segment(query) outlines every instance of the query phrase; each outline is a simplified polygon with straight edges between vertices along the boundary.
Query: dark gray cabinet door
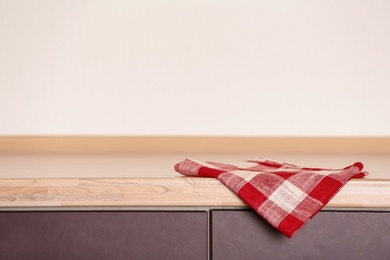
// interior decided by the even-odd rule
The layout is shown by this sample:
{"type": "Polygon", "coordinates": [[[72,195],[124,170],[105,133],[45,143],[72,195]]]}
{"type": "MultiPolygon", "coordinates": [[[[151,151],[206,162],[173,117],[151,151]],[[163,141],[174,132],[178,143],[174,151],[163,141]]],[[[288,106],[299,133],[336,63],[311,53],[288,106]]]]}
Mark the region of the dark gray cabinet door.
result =
{"type": "Polygon", "coordinates": [[[212,250],[211,254],[213,260],[244,259],[336,259],[377,259],[390,259],[390,213],[358,212],[321,212],[297,232],[295,236],[289,239],[271,226],[253,211],[212,210],[212,225],[211,229],[212,235],[212,250]]]}
{"type": "Polygon", "coordinates": [[[128,212],[119,211],[115,212],[87,212],[0,212],[0,259],[68,259],[127,259],[207,259],[207,212],[200,211],[192,212],[128,212]]]}

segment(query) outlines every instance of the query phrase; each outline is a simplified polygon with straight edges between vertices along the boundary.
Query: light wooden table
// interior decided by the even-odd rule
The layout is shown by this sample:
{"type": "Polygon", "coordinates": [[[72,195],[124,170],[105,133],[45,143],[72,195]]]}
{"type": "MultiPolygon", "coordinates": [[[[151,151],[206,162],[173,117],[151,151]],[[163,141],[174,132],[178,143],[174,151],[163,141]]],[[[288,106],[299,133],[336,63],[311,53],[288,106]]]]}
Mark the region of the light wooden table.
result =
{"type": "Polygon", "coordinates": [[[12,153],[0,153],[0,220],[0,258],[22,259],[29,257],[44,259],[130,259],[251,259],[263,256],[268,259],[300,258],[305,257],[320,259],[370,259],[389,259],[390,166],[390,154],[367,154],[251,153],[196,153],[192,152],[96,153],[25,153],[16,152],[12,153]],[[300,230],[295,237],[289,240],[266,223],[263,219],[248,208],[244,202],[215,178],[186,177],[174,172],[174,165],[186,158],[201,160],[228,162],[257,158],[261,156],[280,161],[311,167],[341,168],[361,160],[370,175],[363,179],[351,180],[312,221],[300,230]]]}
{"type": "Polygon", "coordinates": [[[78,207],[82,209],[92,209],[98,207],[112,207],[116,208],[139,207],[246,207],[245,203],[216,179],[210,178],[184,177],[175,172],[173,168],[175,164],[186,158],[201,160],[228,162],[265,157],[276,160],[310,167],[341,168],[361,160],[369,174],[366,178],[352,180],[328,203],[327,208],[360,208],[378,210],[390,210],[390,154],[294,154],[273,153],[269,154],[238,153],[95,153],[0,153],[0,209],[5,210],[9,209],[54,208],[58,207],[62,209],[78,207]]]}

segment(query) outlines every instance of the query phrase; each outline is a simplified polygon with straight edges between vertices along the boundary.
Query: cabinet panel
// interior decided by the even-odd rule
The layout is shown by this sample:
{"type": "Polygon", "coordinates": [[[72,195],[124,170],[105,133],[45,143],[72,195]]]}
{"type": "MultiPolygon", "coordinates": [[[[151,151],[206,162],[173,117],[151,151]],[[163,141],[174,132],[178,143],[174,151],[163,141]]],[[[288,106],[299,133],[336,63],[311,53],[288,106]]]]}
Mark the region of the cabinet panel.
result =
{"type": "Polygon", "coordinates": [[[192,212],[127,212],[122,211],[110,212],[87,212],[0,212],[0,259],[124,259],[207,259],[207,212],[200,211],[192,212]]]}
{"type": "Polygon", "coordinates": [[[390,259],[390,213],[358,212],[320,212],[293,237],[289,239],[271,226],[263,219],[252,211],[217,210],[212,212],[212,250],[211,254],[213,260],[221,259],[225,260],[230,259],[352,259],[390,259]]]}

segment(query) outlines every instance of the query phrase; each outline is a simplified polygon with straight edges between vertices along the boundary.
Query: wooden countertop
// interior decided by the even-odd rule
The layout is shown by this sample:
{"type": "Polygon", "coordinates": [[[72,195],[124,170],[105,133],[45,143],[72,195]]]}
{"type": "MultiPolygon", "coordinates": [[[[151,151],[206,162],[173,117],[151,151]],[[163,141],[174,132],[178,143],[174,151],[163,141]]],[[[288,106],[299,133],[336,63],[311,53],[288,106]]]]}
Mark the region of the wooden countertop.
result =
{"type": "Polygon", "coordinates": [[[0,208],[52,207],[130,207],[134,206],[153,207],[179,207],[184,206],[205,207],[246,207],[245,203],[216,179],[210,178],[184,177],[173,170],[174,164],[186,158],[214,161],[237,161],[262,157],[295,164],[314,167],[339,168],[349,165],[357,161],[361,161],[370,175],[365,178],[352,180],[328,203],[327,207],[344,208],[364,208],[379,209],[390,208],[390,154],[326,154],[310,154],[306,153],[298,154],[284,154],[280,153],[270,154],[238,153],[158,153],[53,153],[0,153],[0,208]]]}

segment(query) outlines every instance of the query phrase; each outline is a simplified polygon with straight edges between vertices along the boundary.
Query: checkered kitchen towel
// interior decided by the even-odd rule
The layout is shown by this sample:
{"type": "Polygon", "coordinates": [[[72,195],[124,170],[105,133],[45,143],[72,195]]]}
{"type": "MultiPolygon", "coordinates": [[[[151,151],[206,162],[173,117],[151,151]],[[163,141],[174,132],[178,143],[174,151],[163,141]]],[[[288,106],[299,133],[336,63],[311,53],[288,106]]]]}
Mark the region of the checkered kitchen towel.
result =
{"type": "Polygon", "coordinates": [[[288,237],[292,237],[299,228],[306,223],[325,206],[334,195],[352,178],[361,178],[369,173],[362,171],[364,165],[359,162],[344,168],[340,169],[308,168],[286,163],[281,163],[265,159],[251,160],[235,163],[204,162],[187,159],[175,165],[175,170],[180,173],[188,176],[213,177],[219,180],[248,204],[253,209],[272,225],[288,237]]]}

